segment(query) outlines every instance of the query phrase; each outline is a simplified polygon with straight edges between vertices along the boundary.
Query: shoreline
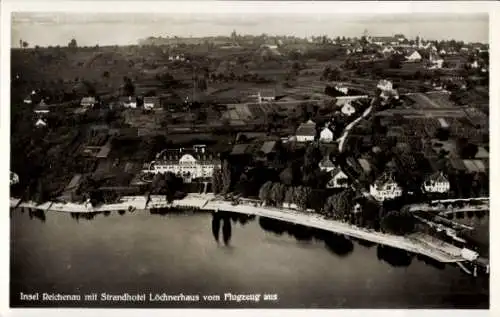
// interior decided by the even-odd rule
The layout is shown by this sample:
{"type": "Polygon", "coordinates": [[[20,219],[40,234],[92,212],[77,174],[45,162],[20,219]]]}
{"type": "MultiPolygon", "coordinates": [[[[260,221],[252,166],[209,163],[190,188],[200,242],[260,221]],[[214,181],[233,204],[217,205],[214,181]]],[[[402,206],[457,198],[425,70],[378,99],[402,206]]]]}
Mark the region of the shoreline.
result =
{"type": "Polygon", "coordinates": [[[467,260],[461,256],[461,249],[433,238],[424,234],[415,233],[408,236],[399,236],[382,233],[333,220],[325,219],[315,214],[305,214],[291,209],[255,206],[244,204],[234,205],[227,201],[217,200],[214,194],[190,194],[181,200],[175,200],[169,204],[163,195],[151,195],[148,203],[145,196],[124,196],[119,203],[111,204],[88,208],[83,204],[48,202],[37,205],[32,202],[21,202],[11,197],[10,208],[28,208],[46,211],[56,211],[70,213],[88,213],[125,210],[132,208],[139,210],[148,210],[158,208],[194,208],[206,211],[225,211],[265,217],[345,235],[357,238],[423,255],[444,263],[455,263],[467,260]]]}

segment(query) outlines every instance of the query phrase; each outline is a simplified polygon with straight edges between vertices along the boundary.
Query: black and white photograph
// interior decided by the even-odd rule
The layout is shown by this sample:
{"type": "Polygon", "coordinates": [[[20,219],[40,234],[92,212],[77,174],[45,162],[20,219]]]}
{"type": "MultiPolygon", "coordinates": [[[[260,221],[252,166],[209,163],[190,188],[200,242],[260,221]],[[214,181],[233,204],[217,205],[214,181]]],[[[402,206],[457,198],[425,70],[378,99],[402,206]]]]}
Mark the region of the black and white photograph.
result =
{"type": "Polygon", "coordinates": [[[2,103],[2,117],[7,117],[10,153],[4,155],[10,173],[8,229],[8,307],[16,308],[131,308],[392,309],[490,309],[490,15],[488,10],[425,10],[386,12],[381,4],[364,4],[364,11],[342,9],[343,4],[331,3],[315,10],[276,9],[269,0],[265,3],[244,3],[249,12],[223,4],[190,3],[192,10],[176,8],[152,10],[109,10],[121,2],[109,2],[105,10],[82,3],[74,9],[11,10],[8,14],[10,47],[1,48],[10,64],[2,76],[2,95],[9,94],[9,104],[2,103]]]}

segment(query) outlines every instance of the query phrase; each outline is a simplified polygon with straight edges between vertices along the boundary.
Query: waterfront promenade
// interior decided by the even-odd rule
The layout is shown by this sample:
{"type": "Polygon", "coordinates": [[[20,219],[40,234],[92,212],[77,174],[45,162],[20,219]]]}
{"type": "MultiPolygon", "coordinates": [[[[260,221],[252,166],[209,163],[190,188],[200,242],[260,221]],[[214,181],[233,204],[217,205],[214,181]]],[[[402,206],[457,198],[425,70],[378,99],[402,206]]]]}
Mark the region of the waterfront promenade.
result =
{"type": "Polygon", "coordinates": [[[143,196],[129,196],[122,198],[120,203],[104,205],[97,207],[91,207],[85,204],[65,203],[46,203],[39,205],[30,202],[20,203],[18,207],[30,208],[48,211],[55,211],[73,213],[90,213],[108,211],[128,210],[132,209],[143,210],[155,208],[194,208],[209,211],[225,211],[251,215],[261,216],[296,224],[324,230],[357,238],[427,256],[441,262],[451,263],[465,261],[461,254],[461,249],[438,240],[432,239],[426,235],[420,234],[414,234],[407,236],[397,236],[374,231],[333,220],[325,219],[318,214],[299,212],[291,209],[257,206],[250,203],[236,205],[218,198],[211,194],[190,194],[183,199],[168,203],[164,196],[150,196],[149,201],[143,196]]]}

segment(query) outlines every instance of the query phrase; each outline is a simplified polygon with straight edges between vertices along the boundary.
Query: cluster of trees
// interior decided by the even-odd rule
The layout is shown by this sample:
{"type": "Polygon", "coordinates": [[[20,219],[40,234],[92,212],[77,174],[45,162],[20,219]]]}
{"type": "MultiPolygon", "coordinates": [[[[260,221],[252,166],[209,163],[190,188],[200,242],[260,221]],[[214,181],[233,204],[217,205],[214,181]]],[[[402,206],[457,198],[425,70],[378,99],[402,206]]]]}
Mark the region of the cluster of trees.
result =
{"type": "Polygon", "coordinates": [[[259,199],[264,202],[268,205],[275,206],[281,208],[284,204],[288,204],[288,208],[293,204],[297,206],[301,210],[306,210],[308,206],[308,200],[310,196],[312,191],[311,187],[305,186],[287,186],[281,183],[268,181],[262,185],[259,191],[259,199]]]}
{"type": "Polygon", "coordinates": [[[151,184],[151,188],[150,193],[156,195],[165,195],[168,202],[172,202],[176,196],[176,193],[182,190],[183,182],[182,178],[177,176],[174,173],[168,172],[166,173],[159,173],[155,175],[151,184]]]}
{"type": "Polygon", "coordinates": [[[335,81],[341,80],[341,78],[342,78],[340,69],[338,68],[337,67],[332,69],[330,66],[328,66],[323,70],[320,80],[335,81]]]}
{"type": "Polygon", "coordinates": [[[382,232],[387,233],[398,235],[403,235],[411,233],[416,230],[417,221],[415,217],[411,213],[404,211],[390,211],[380,220],[380,227],[382,232]]]}
{"type": "Polygon", "coordinates": [[[126,76],[124,76],[123,79],[124,84],[123,85],[123,96],[134,96],[135,94],[135,86],[132,81],[132,79],[126,76]]]}
{"type": "Polygon", "coordinates": [[[248,72],[244,74],[238,75],[231,71],[232,72],[226,73],[212,73],[209,75],[209,79],[213,82],[228,82],[235,81],[242,82],[259,83],[263,83],[270,82],[270,80],[256,73],[252,73],[248,72]]]}
{"type": "Polygon", "coordinates": [[[212,187],[214,194],[226,194],[230,191],[232,183],[232,171],[231,166],[228,159],[224,159],[222,163],[221,169],[215,169],[213,173],[212,180],[212,187]]]}

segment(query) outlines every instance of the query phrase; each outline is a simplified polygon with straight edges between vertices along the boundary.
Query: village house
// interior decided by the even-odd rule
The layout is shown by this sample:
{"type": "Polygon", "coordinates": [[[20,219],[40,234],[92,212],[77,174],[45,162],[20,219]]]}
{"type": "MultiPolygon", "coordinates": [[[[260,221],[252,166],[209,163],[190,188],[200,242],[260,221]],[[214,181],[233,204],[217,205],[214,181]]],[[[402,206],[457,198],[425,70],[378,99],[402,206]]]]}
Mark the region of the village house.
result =
{"type": "Polygon", "coordinates": [[[431,66],[430,68],[433,69],[438,69],[442,68],[444,61],[440,56],[435,53],[430,53],[429,59],[431,66]]]}
{"type": "Polygon", "coordinates": [[[477,60],[474,60],[473,62],[468,65],[473,69],[476,69],[480,67],[480,66],[477,60]]]}
{"type": "Polygon", "coordinates": [[[385,55],[389,55],[395,52],[394,48],[391,46],[386,46],[382,49],[381,53],[385,55]]]}
{"type": "Polygon", "coordinates": [[[349,91],[349,88],[339,84],[340,85],[336,85],[335,88],[338,91],[344,94],[345,95],[347,95],[349,91]]]}
{"type": "Polygon", "coordinates": [[[81,100],[80,104],[82,107],[89,108],[93,108],[97,103],[96,98],[92,96],[87,96],[89,97],[83,97],[81,100]]]}
{"type": "Polygon", "coordinates": [[[450,189],[450,184],[448,180],[444,175],[443,172],[437,172],[427,177],[423,185],[424,189],[427,192],[440,193],[445,193],[449,191],[450,189]]]}
{"type": "Polygon", "coordinates": [[[349,116],[353,115],[356,111],[356,109],[352,106],[350,102],[346,102],[341,109],[341,112],[345,115],[349,116]]]}
{"type": "Polygon", "coordinates": [[[260,90],[257,94],[252,96],[252,97],[256,97],[256,99],[259,104],[265,102],[271,102],[275,100],[275,94],[272,92],[267,91],[261,92],[260,90]]]}
{"type": "Polygon", "coordinates": [[[406,40],[406,38],[404,34],[395,34],[394,37],[399,43],[405,42],[406,40]]]}
{"type": "Polygon", "coordinates": [[[44,100],[41,100],[40,102],[34,110],[35,113],[38,114],[46,114],[50,112],[50,106],[45,103],[44,100]]]}
{"type": "Polygon", "coordinates": [[[333,130],[329,124],[328,123],[322,131],[321,129],[319,140],[322,142],[329,143],[333,141],[334,137],[334,135],[333,130]]]}
{"type": "Polygon", "coordinates": [[[399,39],[393,36],[376,36],[374,37],[369,37],[367,38],[368,42],[373,44],[381,46],[387,44],[395,45],[399,44],[399,39]]]}
{"type": "Polygon", "coordinates": [[[148,169],[143,172],[158,174],[157,173],[171,172],[183,178],[184,182],[189,183],[197,179],[208,179],[212,177],[215,169],[221,169],[221,162],[219,157],[215,154],[206,152],[206,145],[196,145],[191,149],[186,149],[182,148],[178,149],[166,149],[157,154],[156,159],[149,164],[148,169]]]}
{"type": "Polygon", "coordinates": [[[387,90],[391,90],[393,89],[393,85],[391,81],[387,80],[380,80],[377,85],[377,88],[381,89],[382,91],[387,90]]]}
{"type": "Polygon", "coordinates": [[[387,80],[380,80],[378,84],[377,83],[377,88],[381,90],[381,92],[380,97],[382,97],[386,102],[390,97],[394,97],[395,99],[399,99],[399,95],[396,89],[393,88],[393,85],[391,81],[387,80]]]}
{"type": "Polygon", "coordinates": [[[383,201],[389,199],[393,199],[398,197],[402,195],[402,189],[394,179],[392,173],[386,172],[376,180],[370,187],[370,194],[378,201],[383,201]]]}
{"type": "Polygon", "coordinates": [[[144,109],[149,110],[156,109],[160,108],[160,101],[159,97],[144,97],[144,101],[143,99],[144,105],[144,109]]]}
{"type": "Polygon", "coordinates": [[[10,172],[10,185],[14,185],[18,183],[19,183],[19,177],[16,173],[12,172],[10,172]]]}
{"type": "Polygon", "coordinates": [[[407,55],[406,60],[412,62],[418,62],[422,60],[422,57],[418,51],[414,50],[410,52],[411,53],[407,55]]]}
{"type": "Polygon", "coordinates": [[[29,95],[22,101],[27,104],[32,104],[33,102],[33,96],[37,95],[36,94],[36,92],[37,91],[33,90],[30,95],[29,95]]]}
{"type": "Polygon", "coordinates": [[[137,108],[137,100],[135,97],[129,96],[122,96],[124,97],[120,97],[119,102],[124,108],[137,108]]]}
{"type": "Polygon", "coordinates": [[[331,171],[331,177],[332,177],[325,187],[329,188],[345,188],[349,187],[348,176],[338,167],[331,171]]]}
{"type": "Polygon", "coordinates": [[[319,168],[323,171],[329,172],[333,171],[336,167],[336,166],[331,159],[329,155],[325,155],[319,164],[319,168]]]}
{"type": "Polygon", "coordinates": [[[311,120],[309,120],[305,123],[303,123],[297,128],[296,132],[296,136],[297,142],[311,142],[315,140],[316,134],[316,123],[311,120]]]}
{"type": "Polygon", "coordinates": [[[35,126],[38,127],[46,127],[47,125],[47,123],[41,118],[40,118],[36,121],[35,126]]]}

